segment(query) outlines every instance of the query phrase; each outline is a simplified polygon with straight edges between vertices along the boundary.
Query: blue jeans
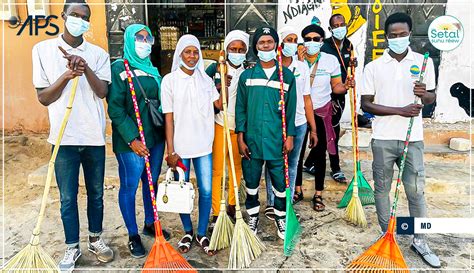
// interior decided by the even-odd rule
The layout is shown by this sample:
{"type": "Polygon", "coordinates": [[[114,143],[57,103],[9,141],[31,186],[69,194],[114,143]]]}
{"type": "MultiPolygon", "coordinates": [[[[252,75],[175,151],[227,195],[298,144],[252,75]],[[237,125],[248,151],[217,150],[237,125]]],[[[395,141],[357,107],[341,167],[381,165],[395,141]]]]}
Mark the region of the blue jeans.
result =
{"type": "MultiPolygon", "coordinates": [[[[210,214],[212,202],[212,152],[210,154],[196,158],[188,159],[183,159],[182,162],[186,166],[187,170],[185,174],[185,181],[189,181],[190,167],[191,160],[192,160],[196,176],[199,194],[199,219],[198,224],[197,235],[201,236],[205,236],[207,230],[210,214]]],[[[181,221],[182,221],[185,232],[191,232],[193,229],[193,227],[191,219],[190,214],[180,214],[181,221]]]]}
{"type": "MultiPolygon", "coordinates": [[[[295,189],[295,184],[297,172],[298,162],[302,148],[307,128],[306,122],[305,124],[295,127],[296,132],[296,136],[294,138],[294,146],[288,157],[289,171],[289,180],[290,185],[291,197],[293,197],[295,189]]],[[[265,174],[267,197],[267,206],[274,206],[274,199],[275,197],[272,189],[272,185],[270,176],[268,172],[267,168],[265,168],[265,174]]]]}
{"type": "MultiPolygon", "coordinates": [[[[118,196],[120,209],[130,237],[138,234],[138,229],[136,221],[135,202],[136,193],[140,179],[142,182],[142,192],[145,215],[145,224],[150,224],[154,223],[154,216],[149,187],[147,174],[145,166],[145,159],[132,152],[128,152],[124,153],[118,153],[116,156],[119,166],[120,188],[118,196]]],[[[149,157],[154,189],[157,189],[157,181],[161,171],[165,144],[164,141],[149,149],[151,157],[149,157]]]]}
{"type": "Polygon", "coordinates": [[[103,211],[104,174],[105,170],[105,146],[60,146],[55,163],[55,173],[60,195],[61,208],[60,209],[66,240],[65,242],[68,246],[73,247],[79,245],[79,234],[80,228],[77,199],[79,184],[79,172],[81,163],[83,168],[85,184],[87,192],[87,211],[89,236],[98,236],[102,233],[103,211]]]}

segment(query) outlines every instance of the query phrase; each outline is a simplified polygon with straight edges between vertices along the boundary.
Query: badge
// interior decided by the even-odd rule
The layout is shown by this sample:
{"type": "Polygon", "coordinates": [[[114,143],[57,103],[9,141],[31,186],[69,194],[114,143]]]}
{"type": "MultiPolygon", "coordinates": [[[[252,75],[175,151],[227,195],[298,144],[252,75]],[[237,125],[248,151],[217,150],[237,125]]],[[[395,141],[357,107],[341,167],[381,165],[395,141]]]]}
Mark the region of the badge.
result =
{"type": "Polygon", "coordinates": [[[165,202],[165,205],[168,201],[168,197],[165,193],[165,195],[163,195],[162,200],[164,204],[165,202]]]}
{"type": "Polygon", "coordinates": [[[410,68],[411,78],[416,80],[417,79],[418,79],[420,73],[420,69],[419,66],[415,65],[412,65],[410,68]]]}

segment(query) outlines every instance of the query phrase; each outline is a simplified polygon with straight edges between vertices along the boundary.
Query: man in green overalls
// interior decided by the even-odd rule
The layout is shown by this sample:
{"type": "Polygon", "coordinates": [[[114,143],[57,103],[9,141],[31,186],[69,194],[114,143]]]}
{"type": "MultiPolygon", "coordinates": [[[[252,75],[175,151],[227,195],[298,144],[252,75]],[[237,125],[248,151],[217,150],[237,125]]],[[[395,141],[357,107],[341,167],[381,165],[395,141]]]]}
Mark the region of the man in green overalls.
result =
{"type": "Polygon", "coordinates": [[[285,202],[285,186],[283,153],[289,153],[293,148],[293,139],[295,135],[296,93],[296,83],[292,72],[285,67],[283,68],[287,133],[287,141],[283,144],[282,137],[282,122],[280,106],[280,83],[278,69],[278,64],[276,60],[276,49],[279,42],[277,31],[267,26],[256,30],[252,46],[254,52],[258,57],[258,61],[254,67],[243,72],[239,78],[236,106],[236,131],[238,135],[238,141],[239,151],[242,157],[242,168],[247,192],[246,207],[249,217],[249,226],[256,234],[259,220],[258,216],[260,207],[258,197],[258,192],[263,165],[265,164],[271,176],[275,198],[274,210],[278,236],[284,240],[286,211],[285,202]]]}

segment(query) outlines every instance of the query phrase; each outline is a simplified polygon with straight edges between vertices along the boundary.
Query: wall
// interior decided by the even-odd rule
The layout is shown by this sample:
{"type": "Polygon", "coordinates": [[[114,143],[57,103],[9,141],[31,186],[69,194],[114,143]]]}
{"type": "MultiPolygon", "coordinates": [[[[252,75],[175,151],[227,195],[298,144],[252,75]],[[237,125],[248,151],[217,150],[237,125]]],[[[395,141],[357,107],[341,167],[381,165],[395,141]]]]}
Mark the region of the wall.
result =
{"type": "MultiPolygon", "coordinates": [[[[40,30],[38,36],[30,36],[26,28],[19,37],[16,35],[20,27],[14,29],[10,28],[7,21],[2,21],[1,25],[0,34],[2,41],[0,47],[2,53],[1,60],[4,65],[0,67],[0,74],[5,73],[2,79],[4,86],[4,111],[2,118],[4,122],[5,130],[9,131],[18,130],[24,130],[38,132],[48,132],[49,125],[46,107],[42,106],[37,100],[36,93],[32,83],[32,69],[31,52],[33,45],[41,41],[52,37],[45,34],[44,30],[40,30]]],[[[85,38],[90,42],[102,47],[106,50],[108,49],[108,42],[106,28],[105,11],[104,0],[88,0],[91,10],[91,27],[89,32],[85,34],[85,38]]],[[[58,16],[57,20],[52,21],[60,27],[60,34],[63,30],[64,22],[60,16],[63,6],[64,0],[51,0],[50,14],[58,16]]],[[[26,0],[17,0],[18,6],[18,15],[23,21],[27,16],[26,0]]]]}
{"type": "MultiPolygon", "coordinates": [[[[463,25],[464,31],[464,40],[458,48],[448,52],[442,52],[439,73],[437,93],[437,106],[435,112],[435,121],[450,123],[458,121],[469,121],[470,117],[459,105],[458,98],[453,97],[450,92],[452,85],[456,83],[461,83],[470,88],[474,88],[474,84],[472,80],[472,70],[474,66],[474,59],[471,54],[474,54],[473,36],[474,28],[474,21],[471,17],[474,13],[472,2],[467,9],[465,2],[458,0],[448,0],[445,14],[454,16],[460,20],[463,25]]],[[[465,101],[469,95],[463,98],[465,101]]]]}

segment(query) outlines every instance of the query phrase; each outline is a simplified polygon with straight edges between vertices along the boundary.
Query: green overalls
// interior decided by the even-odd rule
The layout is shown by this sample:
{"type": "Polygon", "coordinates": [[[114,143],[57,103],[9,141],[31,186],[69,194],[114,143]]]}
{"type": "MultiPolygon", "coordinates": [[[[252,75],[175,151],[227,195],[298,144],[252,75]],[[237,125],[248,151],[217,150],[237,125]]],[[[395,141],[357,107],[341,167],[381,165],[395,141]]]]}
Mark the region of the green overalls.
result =
{"type": "MultiPolygon", "coordinates": [[[[243,132],[245,141],[251,153],[250,160],[242,159],[242,166],[247,194],[246,207],[250,216],[258,216],[260,205],[258,198],[258,190],[263,166],[265,163],[271,177],[275,200],[274,208],[277,219],[285,218],[286,210],[285,195],[284,163],[283,154],[282,125],[281,110],[279,110],[280,92],[280,83],[278,73],[278,63],[272,76],[268,79],[259,61],[254,67],[243,72],[239,79],[236,107],[236,133],[243,132]]],[[[293,73],[288,69],[283,67],[286,114],[287,136],[295,136],[295,119],[297,98],[296,83],[293,73]]]]}

